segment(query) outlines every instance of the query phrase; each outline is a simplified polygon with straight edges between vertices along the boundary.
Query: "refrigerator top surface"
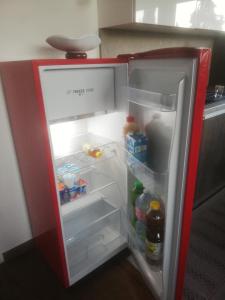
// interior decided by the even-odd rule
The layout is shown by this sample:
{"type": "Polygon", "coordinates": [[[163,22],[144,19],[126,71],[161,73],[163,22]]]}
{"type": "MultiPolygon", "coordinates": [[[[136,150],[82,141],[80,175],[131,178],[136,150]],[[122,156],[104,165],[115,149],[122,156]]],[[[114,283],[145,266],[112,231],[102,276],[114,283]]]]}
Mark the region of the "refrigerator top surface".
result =
{"type": "Polygon", "coordinates": [[[119,63],[127,63],[135,59],[154,59],[161,58],[159,59],[168,58],[191,58],[203,56],[211,54],[211,49],[207,48],[202,48],[180,47],[173,47],[169,48],[165,48],[148,51],[144,52],[130,54],[120,54],[115,58],[98,58],[76,59],[43,59],[31,60],[34,66],[54,65],[58,65],[87,64],[96,64],[119,63]]]}

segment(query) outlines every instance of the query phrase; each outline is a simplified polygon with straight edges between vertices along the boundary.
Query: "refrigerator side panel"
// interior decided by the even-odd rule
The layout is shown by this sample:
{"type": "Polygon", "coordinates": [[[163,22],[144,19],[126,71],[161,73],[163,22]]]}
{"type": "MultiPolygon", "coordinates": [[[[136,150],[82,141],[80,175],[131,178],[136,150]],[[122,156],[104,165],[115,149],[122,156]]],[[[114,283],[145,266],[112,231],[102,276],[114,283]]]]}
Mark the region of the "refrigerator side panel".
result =
{"type": "Polygon", "coordinates": [[[1,76],[9,117],[21,175],[29,213],[33,236],[36,242],[37,246],[65,286],[68,286],[68,275],[66,267],[58,205],[53,170],[47,127],[42,103],[38,102],[37,95],[41,92],[36,90],[33,71],[32,61],[25,61],[23,62],[17,62],[1,63],[0,68],[1,76]]]}
{"type": "Polygon", "coordinates": [[[204,107],[206,96],[206,91],[208,82],[208,78],[211,55],[211,52],[203,49],[199,51],[199,60],[197,76],[196,83],[197,81],[193,115],[190,144],[188,163],[187,170],[186,188],[184,201],[183,214],[181,236],[180,249],[178,271],[177,276],[176,299],[182,299],[183,292],[184,276],[186,264],[186,260],[190,236],[190,230],[195,189],[198,163],[202,130],[203,124],[203,117],[204,107]]]}

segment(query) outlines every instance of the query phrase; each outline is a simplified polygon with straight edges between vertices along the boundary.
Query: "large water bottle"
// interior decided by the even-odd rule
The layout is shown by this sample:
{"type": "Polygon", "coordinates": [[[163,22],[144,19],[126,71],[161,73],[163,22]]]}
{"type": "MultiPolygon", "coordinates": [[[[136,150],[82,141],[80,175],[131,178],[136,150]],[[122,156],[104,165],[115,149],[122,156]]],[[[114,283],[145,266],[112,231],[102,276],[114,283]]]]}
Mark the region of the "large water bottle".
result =
{"type": "Polygon", "coordinates": [[[145,189],[143,193],[138,197],[137,197],[135,205],[135,211],[136,219],[137,219],[135,227],[136,231],[136,241],[139,249],[144,252],[145,250],[146,227],[146,213],[150,202],[152,197],[150,191],[147,189],[145,189]]]}

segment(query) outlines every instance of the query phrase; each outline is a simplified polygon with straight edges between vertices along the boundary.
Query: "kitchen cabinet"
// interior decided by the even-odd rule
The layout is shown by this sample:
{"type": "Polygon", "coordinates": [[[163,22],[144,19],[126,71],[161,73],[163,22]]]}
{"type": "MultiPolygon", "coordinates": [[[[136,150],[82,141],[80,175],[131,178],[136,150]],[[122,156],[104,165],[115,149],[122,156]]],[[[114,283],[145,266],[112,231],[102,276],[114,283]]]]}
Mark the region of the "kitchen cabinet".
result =
{"type": "Polygon", "coordinates": [[[221,0],[199,0],[197,1],[196,14],[196,27],[201,29],[214,30],[225,31],[225,1],[221,0]]]}
{"type": "Polygon", "coordinates": [[[167,30],[177,28],[224,31],[225,29],[225,2],[221,0],[190,0],[186,1],[182,0],[170,0],[166,1],[160,0],[154,0],[150,1],[146,0],[128,0],[122,1],[98,0],[99,28],[116,27],[127,29],[159,30],[160,31],[165,30],[165,25],[167,30]]]}
{"type": "Polygon", "coordinates": [[[172,0],[168,1],[158,0],[149,1],[145,0],[135,0],[135,22],[139,23],[143,23],[159,25],[180,27],[189,28],[194,28],[196,24],[196,20],[195,16],[196,10],[196,1],[190,1],[172,0]]]}
{"type": "Polygon", "coordinates": [[[100,28],[125,25],[132,24],[139,24],[160,25],[177,27],[192,28],[196,28],[196,11],[197,1],[195,0],[188,1],[174,0],[165,1],[161,0],[155,0],[151,1],[143,0],[130,0],[122,1],[98,0],[99,24],[100,28]]]}

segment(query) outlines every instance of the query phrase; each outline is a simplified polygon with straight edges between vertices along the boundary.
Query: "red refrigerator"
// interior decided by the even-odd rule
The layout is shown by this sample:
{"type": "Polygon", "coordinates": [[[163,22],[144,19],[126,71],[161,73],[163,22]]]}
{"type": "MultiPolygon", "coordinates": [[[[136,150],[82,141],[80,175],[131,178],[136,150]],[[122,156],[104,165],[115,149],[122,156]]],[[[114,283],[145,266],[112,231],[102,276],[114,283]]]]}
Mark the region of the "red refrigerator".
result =
{"type": "Polygon", "coordinates": [[[38,248],[66,287],[72,285],[125,248],[129,248],[138,267],[148,285],[158,299],[181,299],[182,295],[186,258],[189,238],[204,108],[211,53],[210,49],[171,48],[130,55],[124,55],[111,59],[57,59],[5,62],[0,64],[1,83],[8,111],[34,238],[38,248]],[[154,197],[159,197],[163,204],[165,217],[165,223],[163,247],[163,259],[160,267],[155,268],[146,261],[145,250],[139,246],[135,225],[131,224],[131,213],[134,208],[131,203],[131,190],[137,178],[154,197]],[[123,128],[128,114],[134,117],[142,133],[147,139],[146,161],[141,161],[127,149],[123,133],[123,128]]]}

